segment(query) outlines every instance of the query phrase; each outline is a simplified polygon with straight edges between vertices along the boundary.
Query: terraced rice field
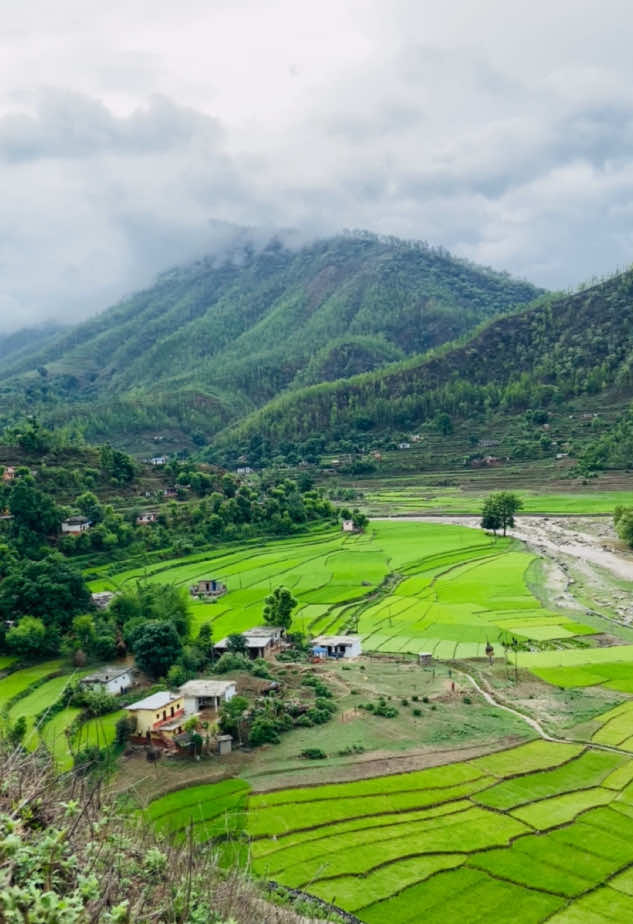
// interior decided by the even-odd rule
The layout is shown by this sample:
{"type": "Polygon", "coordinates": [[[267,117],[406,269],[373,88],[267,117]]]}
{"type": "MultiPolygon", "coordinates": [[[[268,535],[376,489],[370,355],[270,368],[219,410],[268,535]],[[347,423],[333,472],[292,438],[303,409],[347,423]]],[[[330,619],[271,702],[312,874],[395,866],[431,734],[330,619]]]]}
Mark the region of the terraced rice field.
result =
{"type": "Polygon", "coordinates": [[[122,709],[105,715],[90,719],[81,725],[74,739],[74,746],[79,749],[94,746],[104,749],[114,743],[116,731],[116,723],[128,713],[122,709]]]}
{"type": "Polygon", "coordinates": [[[482,655],[487,640],[496,641],[511,635],[541,640],[565,638],[594,631],[573,621],[568,614],[548,611],[533,597],[526,584],[526,572],[534,559],[531,554],[513,550],[510,541],[490,537],[459,526],[430,524],[374,522],[363,536],[345,536],[333,532],[237,549],[204,560],[198,557],[166,563],[152,571],[134,570],[95,581],[92,589],[117,589],[144,576],[148,581],[171,582],[184,589],[202,577],[215,577],[227,582],[228,593],[215,603],[193,603],[194,626],[211,620],[216,639],[260,624],[264,598],[278,583],[290,587],[299,601],[293,627],[315,634],[328,631],[358,630],[363,637],[365,650],[391,652],[432,651],[438,659],[467,658],[482,655]],[[402,580],[389,592],[375,595],[376,589],[390,572],[398,574],[402,580]]]}
{"type": "MultiPolygon", "coordinates": [[[[356,914],[366,924],[402,924],[425,920],[545,922],[633,920],[633,871],[622,872],[633,863],[633,763],[626,755],[539,740],[482,758],[428,770],[355,782],[251,794],[246,822],[254,873],[306,891],[356,914]]],[[[214,800],[212,789],[205,796],[214,800]]]]}
{"type": "Polygon", "coordinates": [[[158,832],[169,835],[178,843],[184,842],[190,829],[194,842],[203,843],[218,837],[239,833],[244,827],[249,784],[237,778],[218,783],[201,785],[178,790],[161,797],[151,802],[145,812],[145,817],[158,832]]]}
{"type": "MultiPolygon", "coordinates": [[[[410,484],[406,486],[363,490],[363,505],[372,515],[435,514],[463,514],[480,515],[488,490],[465,490],[457,486],[449,489],[445,487],[437,488],[426,485],[410,484]]],[[[543,493],[533,490],[523,489],[516,492],[523,502],[523,513],[529,514],[570,515],[581,515],[612,514],[616,506],[633,506],[633,493],[629,491],[578,491],[543,493]]]]}
{"type": "MultiPolygon", "coordinates": [[[[40,743],[44,743],[54,757],[59,770],[67,770],[73,766],[73,758],[67,731],[82,710],[71,706],[49,717],[47,713],[58,701],[64,689],[72,679],[80,677],[94,669],[90,668],[61,673],[64,668],[63,660],[57,659],[17,670],[0,679],[0,724],[13,724],[21,717],[26,718],[27,728],[23,744],[29,750],[34,750],[40,743]]],[[[104,747],[114,739],[114,723],[123,713],[119,712],[88,722],[82,733],[84,739],[80,745],[95,744],[104,747]]]]}
{"type": "Polygon", "coordinates": [[[540,652],[518,653],[518,665],[527,668],[547,682],[560,687],[580,687],[598,685],[633,694],[633,645],[618,645],[613,647],[582,649],[562,649],[540,652]]]}

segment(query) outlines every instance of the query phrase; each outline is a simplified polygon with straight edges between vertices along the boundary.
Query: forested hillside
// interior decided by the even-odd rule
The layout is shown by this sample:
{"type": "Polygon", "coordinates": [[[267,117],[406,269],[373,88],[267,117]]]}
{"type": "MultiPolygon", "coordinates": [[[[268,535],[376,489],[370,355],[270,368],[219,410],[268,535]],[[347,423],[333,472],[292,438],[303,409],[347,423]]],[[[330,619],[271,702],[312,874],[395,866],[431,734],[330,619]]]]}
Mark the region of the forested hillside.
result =
{"type": "Polygon", "coordinates": [[[259,252],[244,251],[239,258],[218,262],[210,258],[163,274],[155,285],[37,349],[3,356],[0,344],[0,411],[7,421],[13,413],[35,412],[50,424],[76,423],[90,440],[112,439],[132,447],[162,427],[176,440],[193,436],[199,445],[232,420],[238,419],[286,390],[373,370],[457,338],[484,320],[534,298],[540,291],[527,283],[473,265],[422,244],[358,233],[322,240],[299,250],[288,250],[275,241],[259,252]]]}
{"type": "MultiPolygon", "coordinates": [[[[277,446],[293,440],[298,445],[318,435],[332,447],[342,440],[360,438],[366,443],[381,435],[416,429],[432,422],[448,436],[459,421],[486,432],[486,423],[495,418],[555,407],[560,414],[568,402],[583,398],[594,405],[598,398],[623,407],[633,394],[633,272],[628,272],[591,288],[569,296],[543,297],[531,307],[490,322],[465,342],[343,381],[322,384],[282,396],[220,436],[220,445],[259,452],[262,443],[277,446]]],[[[604,461],[615,449],[607,438],[594,446],[604,461]]]]}

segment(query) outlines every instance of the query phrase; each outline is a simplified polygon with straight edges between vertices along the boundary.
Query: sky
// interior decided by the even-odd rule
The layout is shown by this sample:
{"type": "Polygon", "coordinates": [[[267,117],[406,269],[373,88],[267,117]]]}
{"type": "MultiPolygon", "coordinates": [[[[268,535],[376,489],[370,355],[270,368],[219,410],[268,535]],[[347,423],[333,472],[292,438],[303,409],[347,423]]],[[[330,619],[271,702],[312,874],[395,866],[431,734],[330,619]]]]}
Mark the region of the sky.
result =
{"type": "Polygon", "coordinates": [[[225,247],[235,225],[253,228],[260,237],[278,229],[295,229],[294,241],[354,228],[420,239],[550,288],[566,288],[630,265],[633,255],[633,5],[623,0],[328,0],[124,0],[25,0],[3,7],[0,40],[0,333],[54,319],[67,323],[83,319],[150,282],[157,272],[225,247]]]}

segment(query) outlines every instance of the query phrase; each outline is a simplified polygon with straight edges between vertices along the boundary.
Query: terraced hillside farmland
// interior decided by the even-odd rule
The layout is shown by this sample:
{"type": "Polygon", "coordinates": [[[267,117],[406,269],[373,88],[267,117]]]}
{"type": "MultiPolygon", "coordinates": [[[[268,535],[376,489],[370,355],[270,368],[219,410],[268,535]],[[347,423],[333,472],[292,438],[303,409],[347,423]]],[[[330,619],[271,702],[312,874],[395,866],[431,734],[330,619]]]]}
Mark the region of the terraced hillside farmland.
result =
{"type": "Polygon", "coordinates": [[[402,924],[419,920],[504,921],[592,921],[613,920],[629,920],[633,915],[631,875],[622,873],[633,861],[633,761],[621,753],[589,750],[577,745],[535,741],[510,750],[444,767],[350,783],[260,793],[250,797],[245,831],[250,835],[252,865],[257,874],[309,892],[352,912],[368,924],[402,924]]]}
{"type": "Polygon", "coordinates": [[[457,526],[376,521],[363,535],[353,536],[330,532],[262,544],[255,547],[243,546],[215,556],[173,560],[151,570],[139,569],[104,577],[93,583],[93,590],[117,590],[138,579],[176,584],[184,589],[203,577],[215,577],[227,583],[228,592],[215,603],[193,603],[194,627],[211,620],[216,639],[259,624],[265,596],[279,583],[290,587],[300,603],[294,619],[294,628],[315,634],[326,631],[356,630],[363,636],[365,650],[389,652],[433,651],[438,658],[467,658],[482,654],[487,640],[502,640],[511,635],[539,640],[564,639],[594,631],[575,622],[569,613],[555,613],[544,609],[527,588],[525,575],[535,557],[515,549],[509,540],[497,539],[457,526]],[[393,576],[387,585],[380,587],[388,574],[393,576]]]}

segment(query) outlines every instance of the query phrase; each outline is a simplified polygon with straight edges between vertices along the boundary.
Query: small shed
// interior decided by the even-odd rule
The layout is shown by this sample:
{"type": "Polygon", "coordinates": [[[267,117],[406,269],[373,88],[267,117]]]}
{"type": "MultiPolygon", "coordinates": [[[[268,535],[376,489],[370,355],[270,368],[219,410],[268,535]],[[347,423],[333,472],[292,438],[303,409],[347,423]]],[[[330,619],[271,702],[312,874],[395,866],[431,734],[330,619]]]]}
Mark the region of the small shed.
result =
{"type": "Polygon", "coordinates": [[[144,525],[153,523],[157,522],[158,518],[158,514],[154,511],[147,511],[140,514],[136,517],[136,525],[144,525]]]}
{"type": "Polygon", "coordinates": [[[320,660],[325,660],[328,656],[328,652],[326,647],[319,645],[312,645],[312,654],[313,658],[320,660]]]}
{"type": "Polygon", "coordinates": [[[324,635],[318,637],[313,640],[313,652],[315,648],[321,648],[325,649],[327,658],[348,659],[359,657],[362,652],[361,637],[356,635],[342,636],[328,636],[324,635]]]}
{"type": "Polygon", "coordinates": [[[342,521],[342,531],[351,533],[356,532],[356,528],[355,528],[353,520],[346,520],[348,519],[342,521]]]}
{"type": "Polygon", "coordinates": [[[227,592],[227,588],[224,583],[216,579],[202,579],[190,587],[190,594],[195,597],[214,598],[220,597],[227,592]]]}
{"type": "Polygon", "coordinates": [[[61,527],[62,534],[78,535],[89,530],[92,524],[88,518],[77,514],[76,516],[72,516],[62,522],[61,527]]]}
{"type": "Polygon", "coordinates": [[[10,482],[14,480],[16,474],[14,466],[8,466],[4,471],[2,475],[2,480],[6,483],[10,482]]]}
{"type": "Polygon", "coordinates": [[[232,735],[220,735],[216,737],[217,747],[217,751],[220,756],[226,755],[231,753],[232,747],[232,735]]]}
{"type": "Polygon", "coordinates": [[[91,598],[94,605],[99,609],[106,609],[115,595],[112,591],[100,591],[91,593],[91,598]]]}
{"type": "Polygon", "coordinates": [[[418,664],[422,666],[431,666],[433,659],[432,652],[422,652],[418,654],[418,664]]]}
{"type": "Polygon", "coordinates": [[[92,689],[112,695],[118,695],[125,692],[136,684],[135,670],[131,667],[115,667],[109,666],[84,677],[80,682],[81,686],[86,686],[92,689]]]}

